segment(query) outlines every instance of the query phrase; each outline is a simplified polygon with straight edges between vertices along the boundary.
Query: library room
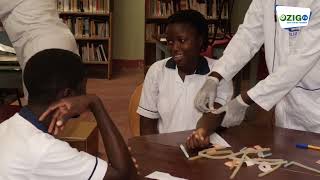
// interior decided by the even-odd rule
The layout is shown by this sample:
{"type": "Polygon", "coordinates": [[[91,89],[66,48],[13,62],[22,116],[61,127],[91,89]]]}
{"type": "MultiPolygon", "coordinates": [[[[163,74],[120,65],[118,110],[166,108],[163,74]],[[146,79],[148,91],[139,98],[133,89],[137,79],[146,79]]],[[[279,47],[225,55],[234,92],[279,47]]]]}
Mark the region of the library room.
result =
{"type": "Polygon", "coordinates": [[[140,179],[161,180],[210,180],[214,179],[263,180],[285,179],[296,180],[306,179],[313,180],[320,179],[320,60],[319,41],[320,1],[316,0],[52,0],[48,1],[30,0],[0,0],[0,180],[77,180],[81,179],[102,180],[136,180],[140,179]]]}

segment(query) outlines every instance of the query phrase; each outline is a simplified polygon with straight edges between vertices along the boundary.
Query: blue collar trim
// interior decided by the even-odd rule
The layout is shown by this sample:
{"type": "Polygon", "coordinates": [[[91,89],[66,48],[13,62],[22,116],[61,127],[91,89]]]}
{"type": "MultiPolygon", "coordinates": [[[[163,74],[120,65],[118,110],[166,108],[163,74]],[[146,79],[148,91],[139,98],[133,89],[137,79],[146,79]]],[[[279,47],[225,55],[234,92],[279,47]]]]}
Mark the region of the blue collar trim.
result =
{"type": "Polygon", "coordinates": [[[38,119],[33,113],[33,112],[28,109],[29,108],[24,107],[20,110],[19,115],[21,116],[28,121],[38,129],[44,132],[44,133],[48,133],[48,129],[41,123],[40,123],[38,119]]]}

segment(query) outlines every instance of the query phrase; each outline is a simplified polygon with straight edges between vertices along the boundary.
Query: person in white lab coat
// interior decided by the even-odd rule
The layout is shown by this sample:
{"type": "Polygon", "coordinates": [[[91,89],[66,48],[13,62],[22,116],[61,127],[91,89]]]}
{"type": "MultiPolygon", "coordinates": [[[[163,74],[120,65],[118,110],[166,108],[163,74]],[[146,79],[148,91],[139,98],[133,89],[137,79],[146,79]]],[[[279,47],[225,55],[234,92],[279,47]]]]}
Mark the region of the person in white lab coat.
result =
{"type": "MultiPolygon", "coordinates": [[[[71,51],[74,53],[79,54],[75,39],[69,28],[65,25],[59,17],[56,7],[56,0],[0,0],[0,19],[16,52],[18,62],[23,70],[28,60],[36,53],[46,49],[58,48],[71,51]]],[[[27,91],[24,85],[25,98],[27,99],[27,91]]]]}
{"type": "Polygon", "coordinates": [[[58,48],[68,50],[78,54],[78,49],[74,37],[68,27],[59,18],[56,7],[56,1],[54,0],[1,0],[0,3],[0,19],[15,49],[20,66],[24,69],[24,67],[28,59],[38,52],[45,49],[58,48]]]}
{"type": "Polygon", "coordinates": [[[264,109],[269,110],[275,105],[276,126],[286,128],[320,133],[320,45],[319,41],[320,37],[320,0],[253,0],[246,14],[244,21],[233,38],[219,61],[195,98],[195,105],[199,110],[204,112],[211,111],[215,113],[227,112],[221,126],[229,127],[239,125],[244,118],[246,110],[251,104],[255,103],[264,109]],[[266,63],[269,71],[269,75],[250,90],[238,96],[223,107],[217,110],[213,110],[212,103],[214,101],[217,87],[221,79],[231,80],[236,73],[250,60],[263,44],[265,45],[266,63]],[[307,14],[303,15],[303,20],[309,20],[309,24],[303,27],[284,29],[279,22],[284,20],[277,8],[281,6],[290,8],[295,7],[310,8],[311,14],[310,18],[307,14]]]}

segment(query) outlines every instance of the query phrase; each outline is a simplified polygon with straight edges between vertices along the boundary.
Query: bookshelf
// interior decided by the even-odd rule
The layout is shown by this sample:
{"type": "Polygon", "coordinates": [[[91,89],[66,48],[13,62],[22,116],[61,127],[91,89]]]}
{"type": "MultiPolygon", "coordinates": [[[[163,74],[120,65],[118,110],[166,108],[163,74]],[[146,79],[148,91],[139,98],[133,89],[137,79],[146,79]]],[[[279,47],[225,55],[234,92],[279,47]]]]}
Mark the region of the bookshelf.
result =
{"type": "Polygon", "coordinates": [[[101,74],[101,70],[104,77],[110,80],[112,73],[112,58],[111,54],[112,42],[112,0],[57,0],[57,8],[60,17],[64,23],[68,26],[75,37],[79,51],[81,57],[83,62],[87,67],[88,71],[92,70],[101,74]]]}
{"type": "Polygon", "coordinates": [[[145,0],[145,38],[144,53],[144,67],[145,73],[152,64],[156,61],[164,58],[169,53],[163,50],[159,56],[159,47],[163,49],[163,46],[158,43],[166,44],[165,38],[165,34],[167,22],[167,18],[171,15],[180,10],[189,9],[193,9],[198,11],[204,15],[208,20],[209,34],[209,41],[214,41],[214,39],[217,39],[218,34],[222,34],[231,31],[230,22],[230,12],[232,11],[232,7],[230,5],[233,0],[145,0]]]}

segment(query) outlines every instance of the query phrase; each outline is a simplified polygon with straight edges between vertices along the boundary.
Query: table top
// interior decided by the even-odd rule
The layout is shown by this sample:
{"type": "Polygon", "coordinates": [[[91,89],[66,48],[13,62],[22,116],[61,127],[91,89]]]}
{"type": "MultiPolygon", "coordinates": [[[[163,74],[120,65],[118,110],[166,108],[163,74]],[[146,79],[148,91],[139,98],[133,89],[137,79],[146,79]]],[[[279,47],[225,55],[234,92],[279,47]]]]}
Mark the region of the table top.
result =
{"type": "MultiPolygon", "coordinates": [[[[184,142],[191,131],[180,132],[165,134],[136,137],[129,139],[129,144],[132,148],[132,154],[137,160],[140,167],[140,171],[143,176],[147,175],[155,171],[159,171],[169,173],[180,178],[205,180],[218,179],[228,179],[233,171],[223,164],[228,160],[220,160],[200,159],[192,161],[187,160],[178,146],[184,142]]],[[[268,159],[284,159],[290,161],[295,161],[320,170],[320,165],[315,162],[320,159],[320,152],[312,150],[298,149],[294,146],[299,143],[314,144],[320,144],[320,134],[279,128],[266,128],[249,125],[245,125],[225,130],[219,134],[231,145],[234,152],[237,152],[244,147],[250,147],[257,145],[271,148],[272,156],[268,159]]],[[[270,174],[259,179],[258,174],[262,172],[256,166],[250,167],[242,167],[234,179],[257,179],[270,180],[279,179],[284,180],[288,179],[293,180],[300,180],[303,178],[310,180],[320,179],[320,175],[302,168],[294,166],[287,168],[281,168],[270,174]]]]}

